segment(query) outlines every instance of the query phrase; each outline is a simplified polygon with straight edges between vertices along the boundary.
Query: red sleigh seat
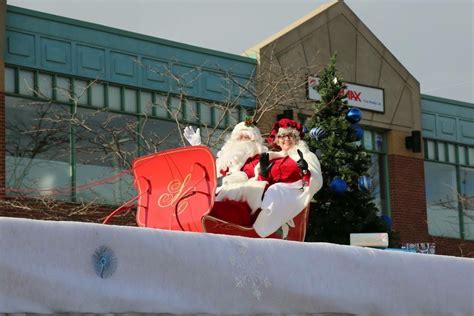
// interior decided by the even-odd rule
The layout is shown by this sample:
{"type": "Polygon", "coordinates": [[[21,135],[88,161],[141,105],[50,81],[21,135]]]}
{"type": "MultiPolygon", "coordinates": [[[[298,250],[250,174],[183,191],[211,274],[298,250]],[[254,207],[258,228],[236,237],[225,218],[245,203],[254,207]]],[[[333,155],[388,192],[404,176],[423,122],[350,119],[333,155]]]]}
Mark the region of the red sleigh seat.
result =
{"type": "Polygon", "coordinates": [[[168,150],[136,159],[132,165],[135,184],[138,191],[138,202],[136,219],[138,226],[174,230],[182,230],[198,232],[203,231],[201,223],[202,216],[208,213],[213,205],[216,186],[216,170],[214,158],[211,151],[207,147],[201,146],[193,146],[168,150]]]}

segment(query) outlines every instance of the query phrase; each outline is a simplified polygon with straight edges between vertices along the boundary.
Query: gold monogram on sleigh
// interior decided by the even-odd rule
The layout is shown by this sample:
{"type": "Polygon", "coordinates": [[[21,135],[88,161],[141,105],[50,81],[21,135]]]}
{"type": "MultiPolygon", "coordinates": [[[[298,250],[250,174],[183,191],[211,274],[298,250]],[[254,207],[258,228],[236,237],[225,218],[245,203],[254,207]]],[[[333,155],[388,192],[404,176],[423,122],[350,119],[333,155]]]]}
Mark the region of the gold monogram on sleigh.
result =
{"type": "MultiPolygon", "coordinates": [[[[190,182],[191,176],[191,172],[185,176],[183,180],[175,179],[170,181],[167,186],[167,192],[160,195],[158,199],[158,207],[165,208],[173,206],[177,201],[181,200],[182,197],[186,195],[192,190],[192,186],[186,186],[190,182]]],[[[177,214],[179,215],[184,212],[189,205],[187,199],[183,199],[180,203],[177,210],[177,214]]],[[[176,214],[173,215],[176,216],[176,214]]]]}

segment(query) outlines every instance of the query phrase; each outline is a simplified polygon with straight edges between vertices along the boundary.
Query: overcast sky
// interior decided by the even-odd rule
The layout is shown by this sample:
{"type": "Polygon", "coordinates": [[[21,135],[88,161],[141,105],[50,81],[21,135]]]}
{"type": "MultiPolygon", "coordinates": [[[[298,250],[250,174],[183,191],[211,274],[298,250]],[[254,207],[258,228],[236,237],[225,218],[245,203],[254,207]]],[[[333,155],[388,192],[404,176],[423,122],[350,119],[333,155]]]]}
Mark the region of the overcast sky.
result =
{"type": "MultiPolygon", "coordinates": [[[[238,54],[260,42],[316,8],[327,1],[315,0],[61,0],[6,0],[9,4],[153,36],[226,52],[238,54]]],[[[474,103],[474,0],[345,0],[347,4],[421,84],[421,93],[474,103]]]]}

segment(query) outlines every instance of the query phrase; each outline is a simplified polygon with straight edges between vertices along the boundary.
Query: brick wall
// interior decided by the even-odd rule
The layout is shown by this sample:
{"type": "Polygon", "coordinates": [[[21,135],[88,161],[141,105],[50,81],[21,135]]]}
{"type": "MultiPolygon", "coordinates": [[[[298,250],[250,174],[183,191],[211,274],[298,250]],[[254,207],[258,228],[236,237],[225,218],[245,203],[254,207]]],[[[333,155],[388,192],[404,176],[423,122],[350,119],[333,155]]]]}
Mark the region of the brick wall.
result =
{"type": "Polygon", "coordinates": [[[436,253],[445,255],[474,257],[474,242],[455,239],[430,236],[428,231],[424,177],[424,159],[414,158],[396,155],[389,155],[390,201],[391,199],[391,205],[393,226],[395,230],[399,231],[401,243],[436,242],[436,253]]]}

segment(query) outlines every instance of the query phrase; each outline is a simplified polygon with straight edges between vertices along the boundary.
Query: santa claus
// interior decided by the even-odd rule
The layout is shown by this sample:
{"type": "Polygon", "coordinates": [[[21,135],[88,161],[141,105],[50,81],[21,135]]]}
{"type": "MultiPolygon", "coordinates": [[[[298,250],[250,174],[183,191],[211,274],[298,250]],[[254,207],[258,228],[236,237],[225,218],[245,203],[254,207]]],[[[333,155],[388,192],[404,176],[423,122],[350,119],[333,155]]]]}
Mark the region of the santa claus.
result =
{"type": "MultiPolygon", "coordinates": [[[[259,181],[258,176],[259,175],[257,166],[259,163],[261,154],[269,151],[263,144],[263,139],[259,130],[251,121],[247,120],[237,124],[231,133],[229,138],[218,152],[216,160],[216,165],[218,177],[223,177],[221,186],[217,189],[213,214],[220,218],[241,225],[251,225],[251,221],[250,214],[255,212],[260,206],[264,189],[267,183],[263,181],[259,181]]],[[[199,145],[201,142],[199,128],[195,131],[190,127],[186,127],[183,134],[191,145],[199,145]]]]}
{"type": "Polygon", "coordinates": [[[307,145],[302,139],[304,135],[301,124],[286,118],[274,123],[268,142],[280,150],[279,157],[272,159],[271,155],[267,153],[261,155],[259,167],[260,171],[259,180],[267,182],[269,187],[265,192],[261,205],[261,210],[252,226],[260,237],[266,237],[282,227],[285,233],[292,224],[292,219],[307,206],[314,194],[322,187],[323,181],[319,161],[315,154],[310,151],[307,145]]]}

